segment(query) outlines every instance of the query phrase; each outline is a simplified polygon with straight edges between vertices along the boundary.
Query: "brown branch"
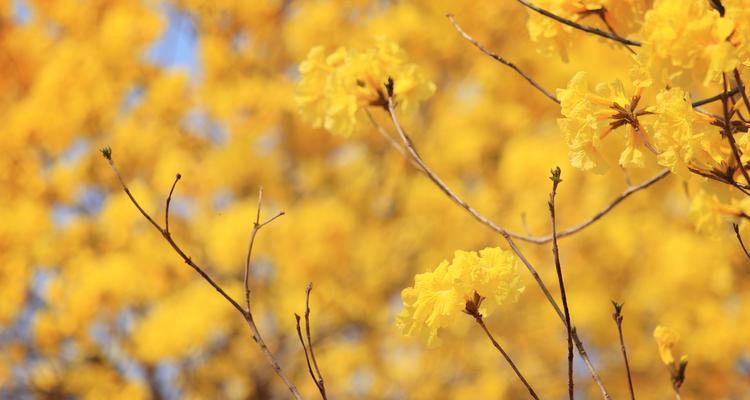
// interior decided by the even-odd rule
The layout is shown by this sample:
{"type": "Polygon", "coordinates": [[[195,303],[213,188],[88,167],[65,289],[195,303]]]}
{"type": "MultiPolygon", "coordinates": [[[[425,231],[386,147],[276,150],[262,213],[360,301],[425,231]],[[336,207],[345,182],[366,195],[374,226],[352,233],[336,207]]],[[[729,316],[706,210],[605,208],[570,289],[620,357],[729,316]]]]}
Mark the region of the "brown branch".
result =
{"type": "Polygon", "coordinates": [[[307,345],[302,335],[300,324],[301,317],[295,313],[296,325],[296,329],[305,354],[308,371],[312,379],[319,391],[323,399],[327,400],[327,396],[323,378],[319,368],[314,354],[313,345],[311,338],[309,317],[310,313],[309,299],[312,288],[312,283],[308,283],[306,290],[305,315],[305,326],[307,342],[307,345]]]}
{"type": "Polygon", "coordinates": [[[557,167],[551,171],[551,179],[553,183],[553,187],[550,194],[549,207],[551,217],[552,235],[552,248],[556,270],[562,301],[566,327],[568,351],[568,383],[569,399],[574,400],[573,363],[573,344],[571,328],[571,321],[564,282],[562,273],[557,240],[555,201],[558,186],[561,181],[561,168],[557,167]]]}
{"type": "Polygon", "coordinates": [[[204,269],[196,264],[174,240],[167,229],[160,226],[142,207],[134,197],[125,183],[121,175],[112,158],[112,151],[108,146],[101,150],[102,155],[106,158],[110,166],[114,172],[123,190],[141,214],[162,236],[183,261],[193,269],[224,298],[242,315],[251,330],[253,340],[257,343],[268,362],[275,372],[282,380],[292,394],[295,399],[301,400],[302,398],[296,387],[286,376],[273,355],[263,340],[254,321],[253,317],[249,309],[247,311],[230,296],[226,293],[222,287],[212,279],[204,269]]]}
{"type": "Polygon", "coordinates": [[[748,251],[746,247],[739,231],[739,227],[737,223],[733,223],[733,228],[736,235],[738,241],[744,253],[748,259],[749,261],[750,259],[750,254],[748,251]]]}
{"type": "Polygon", "coordinates": [[[258,231],[263,227],[278,218],[284,215],[284,211],[280,212],[263,223],[260,223],[260,213],[262,205],[263,195],[263,188],[260,186],[258,197],[258,203],[256,215],[248,246],[248,249],[246,257],[243,281],[245,296],[246,308],[249,313],[250,307],[250,294],[251,292],[249,280],[251,265],[251,258],[254,242],[258,231]]]}
{"type": "Polygon", "coordinates": [[[741,95],[742,98],[748,112],[750,112],[750,100],[747,95],[745,87],[740,75],[739,71],[736,67],[733,72],[737,87],[737,89],[741,95]]]}
{"type": "Polygon", "coordinates": [[[740,87],[734,87],[730,92],[726,93],[723,92],[708,98],[696,101],[691,103],[692,107],[694,108],[717,101],[723,99],[727,98],[728,96],[732,96],[740,92],[740,87]]]}
{"type": "Polygon", "coordinates": [[[622,323],[623,317],[621,312],[624,304],[612,301],[615,311],[612,316],[617,326],[621,348],[622,353],[625,365],[627,376],[629,389],[631,400],[635,400],[635,396],[630,367],[623,336],[622,327],[622,323]]]}
{"type": "Polygon", "coordinates": [[[530,9],[542,15],[579,30],[589,33],[611,40],[630,46],[638,47],[643,46],[641,42],[629,39],[589,26],[580,24],[552,13],[533,4],[526,0],[519,0],[517,1],[530,9]]]}
{"type": "Polygon", "coordinates": [[[556,96],[545,89],[542,86],[513,63],[488,49],[467,33],[462,28],[455,19],[454,14],[447,14],[446,16],[461,35],[481,51],[490,57],[515,71],[540,92],[555,103],[559,104],[560,100],[556,96]]]}
{"type": "MultiPolygon", "coordinates": [[[[557,235],[558,239],[570,236],[586,228],[596,222],[622,202],[633,194],[649,187],[668,176],[670,172],[668,169],[664,169],[656,175],[637,185],[628,187],[626,190],[615,198],[601,210],[585,221],[574,226],[560,231],[557,235]]],[[[552,240],[552,235],[540,236],[533,236],[529,234],[523,234],[517,233],[496,225],[490,219],[482,220],[474,216],[480,222],[488,226],[499,234],[501,230],[507,232],[510,237],[523,241],[536,244],[546,244],[552,240]]],[[[424,172],[422,168],[401,145],[392,142],[393,146],[417,169],[424,172]]],[[[387,130],[377,123],[369,112],[366,114],[370,117],[370,121],[379,133],[392,140],[387,130]]]]}
{"type": "Polygon", "coordinates": [[[727,89],[726,74],[722,72],[723,80],[723,90],[725,97],[721,99],[724,120],[723,127],[724,135],[726,136],[731,148],[734,157],[742,174],[745,179],[747,184],[750,184],[750,176],[744,167],[738,147],[734,138],[734,130],[732,126],[731,119],[733,113],[729,111],[728,102],[728,97],[729,97],[727,89]]]}
{"type": "MultiPolygon", "coordinates": [[[[557,233],[557,239],[569,236],[578,232],[593,224],[607,214],[619,204],[633,194],[649,187],[669,175],[670,169],[664,169],[656,175],[637,185],[628,188],[614,199],[601,210],[582,223],[566,229],[557,233]]],[[[551,234],[544,236],[529,236],[508,231],[508,234],[513,238],[537,244],[542,244],[550,242],[553,238],[551,234]]]]}
{"type": "Polygon", "coordinates": [[[177,183],[181,178],[181,174],[176,174],[176,175],[168,196],[166,200],[165,215],[165,229],[168,233],[170,231],[169,226],[169,213],[172,196],[177,183]]]}
{"type": "MultiPolygon", "coordinates": [[[[386,86],[388,91],[387,108],[392,121],[400,137],[410,156],[419,166],[421,171],[445,194],[455,203],[465,210],[476,220],[502,236],[506,241],[511,249],[519,258],[533,277],[560,319],[565,324],[564,315],[548,289],[533,266],[519,249],[508,232],[478,212],[465,201],[457,195],[426,165],[418,153],[409,137],[404,130],[399,121],[395,109],[395,103],[393,97],[393,82],[391,78],[386,86]]],[[[610,399],[609,394],[589,358],[574,328],[572,335],[581,356],[605,399],[610,399]]]]}
{"type": "Polygon", "coordinates": [[[479,308],[484,298],[479,293],[475,292],[474,293],[473,299],[467,300],[464,312],[474,318],[474,319],[483,330],[494,346],[501,354],[527,389],[532,398],[538,400],[539,398],[527,380],[517,367],[508,354],[496,340],[484,323],[482,314],[479,312],[479,308]]]}

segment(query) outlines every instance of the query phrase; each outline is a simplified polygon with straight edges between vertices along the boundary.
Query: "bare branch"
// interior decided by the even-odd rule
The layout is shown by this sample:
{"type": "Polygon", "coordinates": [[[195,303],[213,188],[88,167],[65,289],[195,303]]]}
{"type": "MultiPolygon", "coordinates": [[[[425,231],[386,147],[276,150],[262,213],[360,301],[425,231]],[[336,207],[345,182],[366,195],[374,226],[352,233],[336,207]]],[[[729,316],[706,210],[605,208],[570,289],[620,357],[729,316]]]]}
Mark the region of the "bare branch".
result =
{"type": "MultiPolygon", "coordinates": [[[[388,102],[387,106],[390,117],[410,156],[419,166],[421,171],[445,194],[454,202],[469,213],[473,218],[502,236],[506,241],[511,249],[519,258],[532,275],[547,299],[561,320],[565,324],[564,315],[557,303],[533,266],[519,249],[508,232],[478,212],[465,201],[451,190],[424,162],[401,125],[396,113],[394,100],[392,96],[393,82],[391,78],[386,86],[388,90],[388,102]]],[[[605,400],[611,398],[589,358],[574,328],[572,334],[580,355],[587,366],[593,379],[600,389],[605,400]]]]}
{"type": "Polygon", "coordinates": [[[479,307],[484,298],[476,292],[474,292],[474,298],[466,302],[466,307],[464,311],[468,315],[472,316],[477,323],[483,330],[492,343],[494,347],[498,350],[527,389],[532,398],[538,400],[539,398],[529,383],[508,354],[497,341],[488,329],[483,320],[483,317],[479,311],[479,307]]]}
{"type": "MultiPolygon", "coordinates": [[[[656,175],[637,185],[628,188],[609,203],[601,210],[582,223],[566,229],[557,233],[557,239],[572,235],[582,230],[596,222],[613,209],[620,203],[636,192],[646,189],[669,175],[670,169],[664,169],[656,175]]],[[[544,236],[528,236],[508,231],[508,234],[513,238],[537,244],[542,244],[550,242],[553,238],[551,234],[544,236]]]]}
{"type": "Polygon", "coordinates": [[[730,92],[726,93],[723,92],[708,98],[696,101],[691,103],[693,108],[699,107],[722,99],[727,98],[727,96],[732,96],[740,92],[740,87],[734,87],[730,92]]]}
{"type": "MultiPolygon", "coordinates": [[[[112,158],[111,148],[107,147],[101,150],[102,154],[107,160],[110,166],[114,172],[123,190],[141,214],[162,236],[183,261],[192,268],[224,298],[242,315],[251,330],[253,340],[257,343],[268,362],[275,372],[282,380],[292,394],[295,399],[301,400],[302,398],[296,387],[287,377],[282,370],[280,366],[262,338],[249,309],[247,311],[230,296],[226,293],[222,287],[212,279],[204,269],[196,264],[174,240],[166,227],[162,228],[142,207],[134,197],[125,183],[112,158]]],[[[178,175],[173,185],[172,190],[180,176],[178,175]]]]}
{"type": "Polygon", "coordinates": [[[169,224],[169,213],[172,196],[177,183],[181,178],[181,174],[177,173],[175,178],[166,201],[165,214],[165,230],[170,233],[169,224]]]}
{"type": "Polygon", "coordinates": [[[250,292],[251,292],[249,280],[251,265],[251,256],[256,235],[260,229],[284,214],[284,211],[280,212],[268,220],[260,224],[260,213],[262,205],[263,195],[263,188],[260,186],[258,197],[258,205],[256,215],[248,246],[248,250],[246,256],[243,283],[244,285],[246,308],[249,313],[250,307],[250,292]]]}
{"type": "Polygon", "coordinates": [[[551,217],[552,235],[552,248],[555,264],[565,317],[568,348],[568,383],[569,399],[574,400],[573,364],[573,344],[571,328],[571,321],[564,282],[559,255],[559,248],[557,242],[556,217],[555,206],[555,199],[559,183],[562,182],[560,168],[557,167],[551,171],[551,179],[553,183],[553,187],[550,194],[549,207],[551,217]]]}
{"type": "Polygon", "coordinates": [[[641,42],[629,39],[589,26],[580,24],[552,13],[533,4],[526,0],[518,0],[519,3],[540,14],[564,24],[580,30],[589,33],[611,40],[630,46],[638,47],[643,46],[641,42]]]}
{"type": "Polygon", "coordinates": [[[739,243],[744,253],[748,259],[749,261],[750,259],[750,254],[747,249],[742,238],[740,233],[738,224],[734,223],[733,224],[733,228],[739,243]]]}
{"type": "Polygon", "coordinates": [[[629,389],[631,400],[635,400],[635,396],[630,367],[623,336],[622,327],[622,323],[623,319],[622,312],[623,304],[612,301],[614,308],[615,312],[612,314],[613,318],[616,323],[618,331],[621,350],[623,356],[626,369],[627,376],[629,389]]]}
{"type": "Polygon", "coordinates": [[[495,60],[514,70],[526,80],[535,88],[544,95],[555,103],[559,104],[560,100],[553,94],[545,89],[538,83],[513,63],[488,49],[467,33],[462,28],[455,19],[454,14],[447,14],[446,16],[450,21],[458,32],[467,40],[473,44],[477,48],[481,51],[495,60]]]}
{"type": "MultiPolygon", "coordinates": [[[[664,169],[656,175],[637,185],[628,187],[625,191],[612,200],[601,210],[583,222],[571,227],[558,232],[558,239],[570,236],[586,228],[596,222],[622,202],[633,194],[649,187],[669,175],[670,170],[664,169]]],[[[467,210],[480,222],[486,225],[496,232],[505,231],[510,236],[515,239],[536,244],[544,244],[549,242],[553,239],[551,234],[544,236],[533,236],[527,233],[526,235],[513,232],[495,224],[487,218],[481,219],[474,215],[471,211],[467,210]]],[[[392,146],[406,157],[412,165],[420,171],[425,172],[422,168],[401,145],[397,143],[392,146]]],[[[372,124],[381,135],[390,136],[387,130],[377,123],[368,111],[372,124]]]]}
{"type": "Polygon", "coordinates": [[[734,90],[738,90],[742,98],[746,108],[750,113],[750,100],[747,95],[745,87],[740,75],[739,71],[736,67],[733,72],[737,88],[734,90]]]}
{"type": "Polygon", "coordinates": [[[721,99],[723,114],[723,131],[730,145],[733,154],[739,168],[747,184],[750,185],[750,176],[745,168],[741,159],[741,155],[736,143],[734,136],[734,129],[731,120],[733,113],[729,111],[728,100],[729,96],[727,86],[726,74],[722,72],[723,82],[723,90],[725,97],[721,99]]]}
{"type": "Polygon", "coordinates": [[[306,290],[305,313],[305,325],[307,344],[306,344],[301,332],[300,321],[301,317],[297,314],[295,314],[296,322],[296,329],[305,354],[308,371],[311,377],[319,391],[323,399],[327,400],[327,396],[323,378],[317,363],[314,353],[313,344],[311,339],[309,315],[310,315],[310,310],[309,301],[312,288],[312,283],[308,283],[306,290]]]}

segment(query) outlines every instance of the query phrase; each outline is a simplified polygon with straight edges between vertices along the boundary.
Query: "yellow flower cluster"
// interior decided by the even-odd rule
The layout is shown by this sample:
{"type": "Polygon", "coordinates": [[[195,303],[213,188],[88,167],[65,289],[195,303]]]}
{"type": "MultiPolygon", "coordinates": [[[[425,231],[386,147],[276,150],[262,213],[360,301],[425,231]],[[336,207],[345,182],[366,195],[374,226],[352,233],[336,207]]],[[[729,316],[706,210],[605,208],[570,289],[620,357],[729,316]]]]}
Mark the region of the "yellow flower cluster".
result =
{"type": "Polygon", "coordinates": [[[295,99],[304,117],[316,127],[322,127],[334,134],[348,137],[354,132],[357,122],[364,115],[359,111],[370,106],[387,106],[387,101],[385,84],[390,77],[395,81],[394,96],[404,111],[410,109],[417,103],[430,97],[435,92],[435,85],[427,79],[416,65],[409,62],[404,51],[395,43],[379,38],[374,41],[373,46],[363,52],[359,52],[341,47],[327,55],[324,47],[318,46],[311,49],[306,58],[300,65],[301,80],[298,85],[295,99]]]}
{"type": "Polygon", "coordinates": [[[467,301],[472,301],[476,294],[488,298],[479,305],[479,313],[483,316],[488,316],[498,305],[516,301],[525,288],[519,275],[518,267],[519,261],[511,252],[495,248],[486,248],[478,252],[456,251],[452,262],[444,261],[433,271],[416,275],[414,286],[402,290],[402,297],[405,307],[397,317],[397,325],[406,336],[418,336],[430,346],[436,343],[438,329],[446,326],[460,313],[466,309],[467,301]]]}
{"type": "Polygon", "coordinates": [[[747,48],[747,42],[750,26],[748,10],[750,2],[745,0],[726,1],[726,13],[722,16],[708,1],[698,0],[677,1],[671,0],[657,0],[650,11],[645,14],[645,20],[641,33],[644,45],[639,55],[640,62],[657,82],[683,84],[693,79],[702,80],[705,85],[723,72],[730,72],[740,64],[747,61],[750,54],[747,48]]]}
{"type": "Polygon", "coordinates": [[[602,153],[603,141],[612,131],[624,131],[624,148],[620,154],[618,162],[623,167],[644,167],[646,154],[650,152],[656,156],[656,161],[686,179],[690,176],[689,168],[710,170],[721,162],[726,153],[728,144],[722,137],[717,126],[712,125],[714,119],[693,110],[688,94],[678,87],[663,90],[656,94],[653,106],[640,106],[644,86],[637,86],[632,97],[627,97],[620,81],[599,84],[592,91],[585,72],[580,72],[571,79],[566,89],[559,89],[557,93],[560,100],[562,117],[557,122],[566,139],[571,164],[578,169],[602,173],[607,170],[608,162],[602,153]]]}

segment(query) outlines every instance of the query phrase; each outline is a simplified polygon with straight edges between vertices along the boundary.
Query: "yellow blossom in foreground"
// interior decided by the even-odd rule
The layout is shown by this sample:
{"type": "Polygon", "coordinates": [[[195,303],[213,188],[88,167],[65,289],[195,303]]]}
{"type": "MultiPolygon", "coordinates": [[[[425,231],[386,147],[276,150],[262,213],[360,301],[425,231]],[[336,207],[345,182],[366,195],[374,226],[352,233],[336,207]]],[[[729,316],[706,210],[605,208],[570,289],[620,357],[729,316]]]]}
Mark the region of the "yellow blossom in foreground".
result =
{"type": "Polygon", "coordinates": [[[644,167],[644,153],[646,149],[656,152],[650,143],[638,117],[652,113],[649,109],[637,109],[642,88],[639,87],[631,98],[626,97],[623,85],[620,80],[598,85],[591,91],[586,72],[579,72],[571,80],[566,89],[558,89],[557,95],[560,100],[563,118],[558,119],[558,125],[565,135],[569,150],[570,164],[579,169],[602,173],[607,170],[607,163],[601,153],[603,139],[612,132],[626,126],[625,141],[625,148],[620,155],[619,164],[624,167],[644,167]]]}
{"type": "Polygon", "coordinates": [[[444,261],[433,271],[415,275],[415,286],[402,290],[402,297],[405,307],[397,318],[397,326],[406,336],[418,336],[429,345],[436,344],[437,330],[446,326],[466,307],[466,302],[472,299],[475,293],[486,297],[487,301],[482,301],[479,311],[482,316],[486,316],[496,307],[505,303],[516,301],[525,288],[518,273],[518,259],[510,252],[495,248],[487,248],[478,252],[456,251],[452,262],[444,261]]]}
{"type": "Polygon", "coordinates": [[[718,11],[711,7],[709,1],[697,0],[676,1],[672,0],[656,0],[651,10],[646,13],[642,30],[643,48],[639,55],[641,61],[646,68],[659,83],[681,83],[692,78],[702,79],[705,85],[722,72],[728,72],[737,67],[740,61],[738,51],[732,40],[735,24],[730,16],[721,17],[718,11]]]}
{"type": "Polygon", "coordinates": [[[409,62],[405,53],[397,44],[381,38],[376,40],[372,47],[363,52],[346,49],[342,47],[327,55],[324,48],[320,46],[311,49],[305,61],[300,64],[299,70],[302,76],[297,88],[295,99],[303,116],[316,127],[322,127],[332,133],[346,137],[352,134],[359,119],[363,117],[362,109],[371,106],[386,106],[385,84],[390,77],[395,81],[394,96],[402,110],[406,111],[417,103],[430,97],[435,92],[435,85],[424,77],[423,73],[416,65],[409,62]]]}
{"type": "Polygon", "coordinates": [[[676,87],[671,89],[662,91],[657,95],[654,109],[655,117],[651,129],[656,147],[660,150],[657,159],[658,163],[670,169],[684,179],[689,179],[692,174],[688,168],[695,168],[705,171],[709,171],[724,157],[727,141],[723,139],[717,127],[710,125],[712,118],[696,112],[692,108],[688,94],[682,89],[676,87]]]}
{"type": "Polygon", "coordinates": [[[655,328],[653,335],[658,347],[660,356],[664,364],[670,366],[674,364],[674,359],[672,351],[673,346],[679,341],[680,337],[678,333],[672,329],[660,325],[655,328]]]}

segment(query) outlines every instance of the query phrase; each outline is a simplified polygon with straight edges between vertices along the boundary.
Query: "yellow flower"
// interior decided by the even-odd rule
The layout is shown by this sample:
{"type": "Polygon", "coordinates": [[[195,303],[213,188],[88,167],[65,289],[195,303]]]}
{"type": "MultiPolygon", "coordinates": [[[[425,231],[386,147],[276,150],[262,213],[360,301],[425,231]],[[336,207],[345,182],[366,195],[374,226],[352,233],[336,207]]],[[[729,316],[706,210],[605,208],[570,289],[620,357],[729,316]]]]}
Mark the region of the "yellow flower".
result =
{"type": "Polygon", "coordinates": [[[314,127],[322,127],[334,134],[348,137],[353,133],[359,120],[364,115],[359,111],[370,106],[385,106],[387,100],[384,86],[390,77],[394,79],[394,96],[402,111],[407,111],[417,103],[430,97],[435,92],[435,85],[424,77],[421,71],[416,65],[409,63],[405,53],[397,44],[381,38],[375,40],[372,46],[363,53],[341,47],[326,57],[324,47],[316,47],[310,50],[306,59],[300,65],[299,70],[302,76],[297,88],[295,99],[304,118],[311,122],[314,127]]]}
{"type": "Polygon", "coordinates": [[[671,0],[656,0],[651,10],[646,13],[642,30],[643,44],[639,59],[657,82],[665,84],[676,84],[687,83],[692,78],[702,79],[705,85],[722,72],[728,72],[737,67],[740,61],[737,47],[731,42],[735,26],[733,19],[728,15],[721,17],[717,11],[711,7],[708,1],[698,0],[675,1],[671,0]]]}
{"type": "Polygon", "coordinates": [[[479,311],[483,316],[487,316],[496,307],[508,302],[515,302],[524,288],[518,272],[518,259],[510,252],[495,248],[487,248],[478,252],[456,251],[452,262],[443,261],[434,271],[416,275],[415,286],[402,290],[402,298],[405,306],[397,318],[397,326],[406,336],[418,336],[430,346],[435,344],[438,330],[448,325],[466,306],[466,302],[474,298],[475,293],[487,297],[487,301],[483,301],[479,311]]]}
{"type": "Polygon", "coordinates": [[[692,174],[688,168],[695,168],[705,171],[710,171],[716,164],[715,158],[723,159],[725,154],[718,154],[717,150],[721,149],[726,146],[726,140],[720,135],[719,128],[709,125],[712,119],[696,112],[692,108],[688,94],[680,88],[675,87],[658,93],[656,99],[656,106],[654,107],[655,119],[650,127],[654,142],[661,152],[657,157],[658,163],[670,169],[684,179],[689,179],[692,174]]]}
{"type": "Polygon", "coordinates": [[[670,366],[674,365],[674,359],[672,351],[673,346],[679,341],[680,337],[677,332],[669,328],[659,325],[654,329],[653,335],[657,343],[660,356],[664,364],[670,366]]]}
{"type": "Polygon", "coordinates": [[[632,97],[626,97],[623,84],[619,81],[596,85],[595,90],[590,90],[586,72],[579,72],[571,80],[566,89],[558,89],[557,95],[560,100],[563,118],[558,119],[558,125],[565,135],[569,150],[569,158],[574,167],[599,173],[605,172],[608,164],[600,153],[603,139],[611,132],[626,126],[625,139],[625,147],[619,158],[619,164],[624,167],[634,166],[641,168],[644,164],[644,148],[656,153],[649,141],[646,132],[638,117],[651,113],[650,109],[643,108],[638,109],[642,87],[638,87],[632,97]]]}

